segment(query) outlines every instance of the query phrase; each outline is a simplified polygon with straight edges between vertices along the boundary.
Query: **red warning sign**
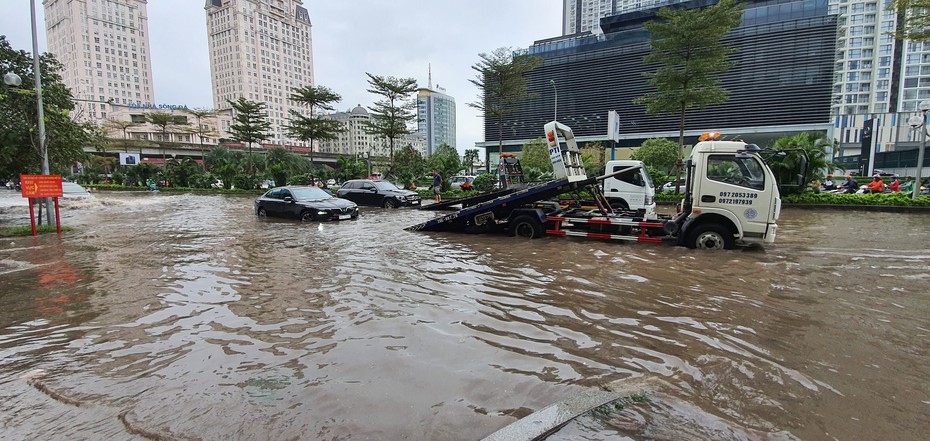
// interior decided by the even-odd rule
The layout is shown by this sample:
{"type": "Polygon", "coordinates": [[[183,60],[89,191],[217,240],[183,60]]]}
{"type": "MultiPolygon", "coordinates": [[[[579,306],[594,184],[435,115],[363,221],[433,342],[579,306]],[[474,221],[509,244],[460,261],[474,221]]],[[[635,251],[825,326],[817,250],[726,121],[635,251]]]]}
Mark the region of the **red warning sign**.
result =
{"type": "Polygon", "coordinates": [[[20,179],[22,191],[22,197],[29,198],[63,197],[63,195],[61,175],[27,175],[21,174],[20,179]]]}

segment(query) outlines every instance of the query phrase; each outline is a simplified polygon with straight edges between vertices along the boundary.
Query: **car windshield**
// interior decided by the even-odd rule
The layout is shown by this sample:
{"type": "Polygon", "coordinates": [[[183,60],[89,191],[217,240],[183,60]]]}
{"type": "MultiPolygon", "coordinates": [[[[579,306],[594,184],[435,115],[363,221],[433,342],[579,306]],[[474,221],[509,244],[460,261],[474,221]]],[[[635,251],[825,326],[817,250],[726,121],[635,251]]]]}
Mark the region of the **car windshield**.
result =
{"type": "Polygon", "coordinates": [[[291,193],[295,200],[302,201],[315,201],[328,199],[333,197],[321,189],[316,187],[298,187],[296,188],[290,188],[291,193]]]}
{"type": "Polygon", "coordinates": [[[389,182],[383,181],[378,181],[373,184],[380,190],[400,190],[395,185],[389,182]]]}

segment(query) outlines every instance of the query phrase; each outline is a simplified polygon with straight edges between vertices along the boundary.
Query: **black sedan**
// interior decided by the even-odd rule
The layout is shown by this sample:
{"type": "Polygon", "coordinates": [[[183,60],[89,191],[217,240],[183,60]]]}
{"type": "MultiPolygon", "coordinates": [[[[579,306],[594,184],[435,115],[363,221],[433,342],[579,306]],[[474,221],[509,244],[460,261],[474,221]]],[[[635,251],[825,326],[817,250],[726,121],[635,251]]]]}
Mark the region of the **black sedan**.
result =
{"type": "Polygon", "coordinates": [[[357,219],[359,212],[357,205],[353,202],[335,197],[320,188],[303,186],[274,187],[255,201],[256,214],[261,217],[268,216],[295,218],[306,221],[314,220],[321,221],[357,219]]]}
{"type": "Polygon", "coordinates": [[[382,180],[351,180],[344,183],[337,192],[338,197],[347,199],[362,205],[376,206],[388,208],[395,208],[403,206],[420,205],[421,201],[419,194],[413,191],[400,189],[390,182],[382,180]]]}

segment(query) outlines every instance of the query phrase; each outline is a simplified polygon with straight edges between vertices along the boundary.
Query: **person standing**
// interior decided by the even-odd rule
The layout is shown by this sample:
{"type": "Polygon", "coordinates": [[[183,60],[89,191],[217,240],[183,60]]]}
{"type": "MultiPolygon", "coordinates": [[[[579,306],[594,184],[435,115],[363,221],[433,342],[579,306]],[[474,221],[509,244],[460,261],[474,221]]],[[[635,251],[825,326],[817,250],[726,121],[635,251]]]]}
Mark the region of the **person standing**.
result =
{"type": "Polygon", "coordinates": [[[443,180],[437,169],[432,170],[433,177],[433,181],[432,188],[434,193],[435,199],[434,197],[436,203],[441,202],[441,189],[443,180]]]}

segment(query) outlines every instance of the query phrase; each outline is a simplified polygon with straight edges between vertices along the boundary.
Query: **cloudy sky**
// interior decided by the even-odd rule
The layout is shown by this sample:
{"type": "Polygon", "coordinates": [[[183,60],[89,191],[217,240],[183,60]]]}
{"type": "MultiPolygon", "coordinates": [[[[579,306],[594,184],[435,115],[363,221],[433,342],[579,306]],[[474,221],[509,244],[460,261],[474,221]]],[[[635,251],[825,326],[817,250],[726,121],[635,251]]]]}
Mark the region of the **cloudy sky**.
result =
{"type": "MultiPolygon", "coordinates": [[[[407,0],[303,0],[311,16],[316,84],[331,88],[344,97],[337,109],[346,110],[358,105],[370,106],[376,98],[367,91],[366,71],[377,75],[415,78],[420,86],[427,86],[429,66],[432,68],[432,83],[446,89],[446,93],[455,98],[457,106],[457,149],[462,151],[483,140],[482,118],[467,103],[475,101],[479,91],[467,81],[476,74],[471,68],[478,60],[478,54],[501,47],[526,48],[535,41],[561,35],[561,0],[469,0],[465,1],[407,0]]],[[[184,104],[190,107],[213,108],[203,0],[148,0],[148,7],[155,99],[157,104],[184,104]]],[[[3,12],[0,16],[0,34],[5,34],[13,47],[31,52],[31,41],[29,0],[3,0],[3,12]]],[[[46,51],[42,1],[36,1],[39,26],[39,51],[46,51]]]]}

